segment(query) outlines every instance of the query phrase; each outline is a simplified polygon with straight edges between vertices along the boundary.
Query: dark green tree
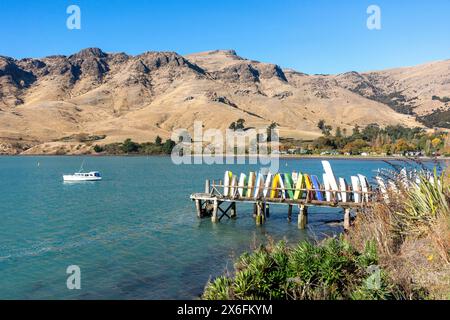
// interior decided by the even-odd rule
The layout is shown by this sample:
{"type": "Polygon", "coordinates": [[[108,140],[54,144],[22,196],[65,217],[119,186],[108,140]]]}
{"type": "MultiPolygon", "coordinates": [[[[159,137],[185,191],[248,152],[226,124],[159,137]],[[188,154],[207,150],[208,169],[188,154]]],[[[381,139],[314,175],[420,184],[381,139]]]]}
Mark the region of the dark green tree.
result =
{"type": "Polygon", "coordinates": [[[167,139],[163,145],[162,144],[162,149],[165,154],[171,154],[172,150],[175,146],[176,145],[175,141],[171,140],[172,139],[167,139]]]}
{"type": "Polygon", "coordinates": [[[342,135],[341,128],[339,127],[336,128],[335,137],[338,138],[342,138],[342,135]]]}
{"type": "Polygon", "coordinates": [[[97,153],[103,152],[104,150],[105,149],[101,146],[97,145],[94,146],[94,151],[97,153]]]}
{"type": "MultiPolygon", "coordinates": [[[[272,135],[274,135],[273,132],[278,126],[279,125],[275,122],[272,122],[267,128],[267,142],[271,142],[272,141],[272,135]]],[[[273,137],[274,139],[275,137],[275,136],[273,137]]]]}
{"type": "Polygon", "coordinates": [[[157,146],[161,146],[162,142],[162,140],[160,136],[158,135],[155,139],[155,143],[157,146]]]}
{"type": "Polygon", "coordinates": [[[362,138],[367,141],[371,141],[375,140],[378,135],[380,134],[381,130],[378,124],[369,124],[362,130],[361,135],[362,133],[362,138]]]}
{"type": "Polygon", "coordinates": [[[320,119],[317,124],[317,127],[321,130],[323,130],[325,125],[325,121],[326,120],[320,119]]]}
{"type": "Polygon", "coordinates": [[[323,135],[328,136],[331,134],[332,127],[330,125],[326,125],[326,124],[325,120],[321,119],[318,123],[317,126],[322,132],[323,135]]]}
{"type": "Polygon", "coordinates": [[[235,124],[235,130],[243,130],[245,127],[245,120],[241,118],[237,120],[235,124]]]}
{"type": "Polygon", "coordinates": [[[134,142],[129,138],[125,140],[122,145],[121,148],[124,153],[134,153],[138,151],[140,146],[139,144],[134,142]]]}

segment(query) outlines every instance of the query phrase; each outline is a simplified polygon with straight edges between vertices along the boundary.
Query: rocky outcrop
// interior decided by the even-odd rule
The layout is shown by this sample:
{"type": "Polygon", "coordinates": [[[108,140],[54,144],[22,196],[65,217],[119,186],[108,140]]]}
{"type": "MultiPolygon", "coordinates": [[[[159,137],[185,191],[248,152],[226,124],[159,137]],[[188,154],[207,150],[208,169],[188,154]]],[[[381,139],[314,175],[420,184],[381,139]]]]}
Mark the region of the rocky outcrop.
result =
{"type": "Polygon", "coordinates": [[[286,82],[288,81],[283,71],[278,65],[272,64],[262,64],[258,66],[258,70],[260,74],[260,77],[264,79],[268,79],[275,78],[281,81],[286,82]]]}
{"type": "Polygon", "coordinates": [[[242,64],[237,64],[212,73],[212,77],[217,80],[221,80],[226,82],[247,83],[253,83],[261,81],[259,78],[260,74],[258,70],[254,68],[251,64],[244,63],[242,64]]]}

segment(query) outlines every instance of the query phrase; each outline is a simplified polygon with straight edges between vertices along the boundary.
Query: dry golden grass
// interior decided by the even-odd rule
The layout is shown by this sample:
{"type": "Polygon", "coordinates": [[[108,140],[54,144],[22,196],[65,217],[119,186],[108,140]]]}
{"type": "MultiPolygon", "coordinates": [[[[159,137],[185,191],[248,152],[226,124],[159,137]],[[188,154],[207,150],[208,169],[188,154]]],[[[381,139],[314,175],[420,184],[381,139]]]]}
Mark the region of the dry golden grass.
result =
{"type": "MultiPolygon", "coordinates": [[[[352,230],[348,235],[349,241],[357,248],[361,250],[367,241],[376,241],[380,263],[389,273],[392,280],[402,288],[406,298],[416,298],[418,291],[423,292],[423,296],[432,299],[450,299],[450,213],[447,206],[439,205],[436,214],[432,214],[424,219],[415,217],[411,218],[414,223],[405,223],[404,219],[410,206],[410,200],[417,201],[417,195],[412,196],[405,189],[398,194],[391,194],[389,203],[381,202],[357,217],[352,230]]],[[[450,198],[448,180],[444,179],[442,188],[447,204],[450,198]]],[[[448,178],[449,170],[444,175],[448,178]]]]}
{"type": "MultiPolygon", "coordinates": [[[[443,175],[444,177],[444,181],[445,185],[450,186],[450,163],[448,160],[446,163],[446,170],[445,170],[443,175]]],[[[448,140],[450,141],[450,135],[447,136],[448,140]]]]}

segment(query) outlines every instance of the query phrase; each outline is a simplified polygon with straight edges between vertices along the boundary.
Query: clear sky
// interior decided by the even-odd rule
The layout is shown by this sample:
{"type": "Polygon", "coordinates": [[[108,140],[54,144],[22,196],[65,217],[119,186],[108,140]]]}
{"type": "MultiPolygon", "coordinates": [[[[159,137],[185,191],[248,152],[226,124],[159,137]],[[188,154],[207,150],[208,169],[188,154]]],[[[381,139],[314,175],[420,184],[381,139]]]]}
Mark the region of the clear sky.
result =
{"type": "Polygon", "coordinates": [[[182,54],[218,49],[235,49],[239,55],[251,59],[274,63],[308,73],[336,73],[353,70],[361,71],[419,64],[428,61],[450,59],[450,0],[444,0],[222,0],[52,0],[29,1],[11,0],[0,0],[0,54],[17,58],[38,57],[55,54],[70,54],[86,47],[98,47],[108,52],[126,52],[130,54],[137,54],[147,51],[175,51],[182,54]],[[66,8],[73,3],[81,8],[81,30],[69,30],[66,26],[66,8]],[[381,8],[381,30],[370,30],[366,27],[367,7],[373,3],[381,8]]]}

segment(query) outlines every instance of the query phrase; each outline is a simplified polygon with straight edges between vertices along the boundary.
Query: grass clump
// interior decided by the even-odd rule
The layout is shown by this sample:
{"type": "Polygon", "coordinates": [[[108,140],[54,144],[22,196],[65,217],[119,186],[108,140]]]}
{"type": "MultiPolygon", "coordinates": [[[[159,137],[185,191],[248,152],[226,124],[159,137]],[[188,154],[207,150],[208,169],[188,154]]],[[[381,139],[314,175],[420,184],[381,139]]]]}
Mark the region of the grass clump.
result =
{"type": "Polygon", "coordinates": [[[399,232],[406,233],[406,235],[414,233],[420,236],[426,235],[435,221],[440,216],[449,216],[449,203],[448,188],[444,183],[444,176],[437,176],[435,171],[433,178],[427,179],[424,175],[419,176],[420,183],[412,185],[409,189],[405,190],[406,198],[403,205],[399,211],[394,213],[401,225],[397,227],[399,232]]]}
{"type": "Polygon", "coordinates": [[[439,176],[435,172],[431,179],[422,174],[417,177],[420,182],[403,188],[404,181],[397,181],[398,191],[389,193],[389,201],[382,201],[358,216],[353,227],[348,236],[349,241],[359,250],[361,250],[361,244],[371,240],[376,246],[379,257],[379,262],[402,291],[404,296],[410,299],[420,298],[435,299],[450,299],[450,194],[448,177],[449,171],[439,176]],[[422,293],[417,297],[417,291],[422,293]]]}
{"type": "Polygon", "coordinates": [[[202,297],[209,300],[226,300],[230,299],[247,300],[257,300],[280,299],[284,300],[307,299],[387,299],[400,296],[396,286],[390,282],[386,272],[382,271],[378,264],[378,260],[375,244],[368,242],[364,251],[359,254],[343,237],[328,239],[318,245],[304,241],[293,247],[289,247],[283,242],[260,247],[252,253],[244,253],[236,262],[234,276],[222,276],[208,283],[202,297]]]}

